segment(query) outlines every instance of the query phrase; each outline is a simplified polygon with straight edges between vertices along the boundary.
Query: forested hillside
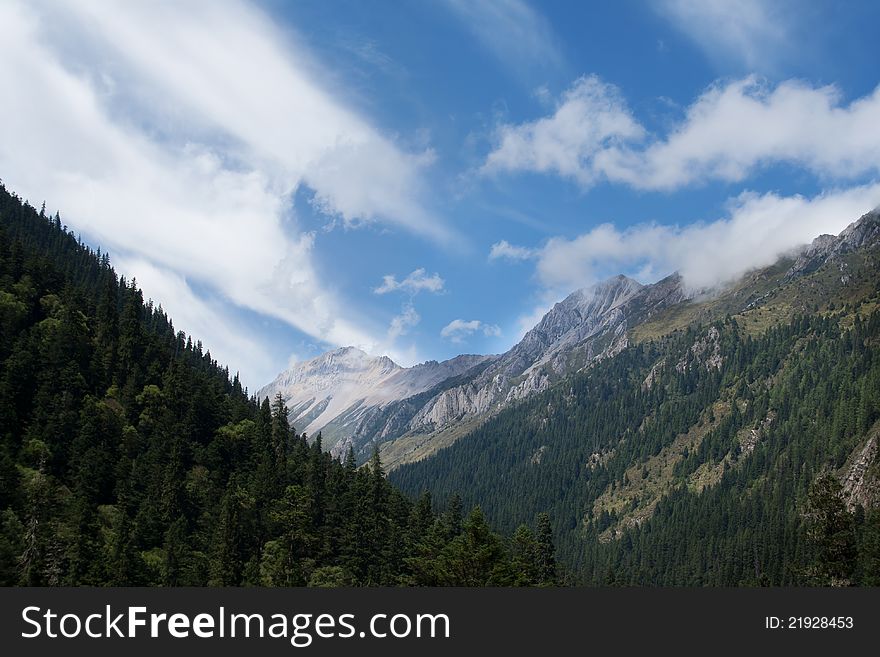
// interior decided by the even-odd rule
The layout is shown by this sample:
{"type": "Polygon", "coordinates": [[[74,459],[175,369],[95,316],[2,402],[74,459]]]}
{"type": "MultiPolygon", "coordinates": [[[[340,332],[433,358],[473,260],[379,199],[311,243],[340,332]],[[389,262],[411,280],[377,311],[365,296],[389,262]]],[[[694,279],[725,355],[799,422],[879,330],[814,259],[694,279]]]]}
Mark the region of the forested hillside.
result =
{"type": "Polygon", "coordinates": [[[356,469],[352,455],[342,463],[322,450],[320,436],[310,441],[290,427],[284,401],[251,398],[200,343],[177,331],[161,307],[145,301],[135,282],[117,277],[106,255],[91,250],[68,232],[57,215],[50,219],[0,187],[0,585],[242,585],[553,584],[556,580],[553,542],[547,517],[538,517],[537,532],[522,526],[509,541],[492,532],[478,508],[462,519],[461,501],[452,497],[443,513],[435,515],[429,495],[414,503],[387,483],[377,456],[367,468],[356,469]]]}
{"type": "Polygon", "coordinates": [[[707,323],[699,321],[736,297],[676,307],[653,324],[635,328],[636,338],[628,348],[529,401],[501,413],[468,436],[430,458],[394,470],[391,480],[410,493],[427,488],[440,500],[464,490],[466,503],[481,503],[490,521],[506,531],[538,511],[548,511],[559,538],[561,559],[590,584],[703,585],[879,584],[880,576],[880,464],[877,457],[880,410],[880,328],[876,246],[822,266],[797,279],[778,268],[753,277],[780,285],[739,299],[740,313],[707,323]]]}
{"type": "Polygon", "coordinates": [[[880,580],[880,308],[876,217],[857,224],[845,237],[759,273],[711,300],[673,305],[630,329],[627,347],[503,412],[429,459],[399,468],[387,480],[377,452],[364,468],[323,451],[320,435],[309,439],[290,426],[282,398],[257,400],[197,341],[176,330],[160,306],[145,301],[135,282],[116,276],[107,257],[85,245],[62,225],[0,188],[0,582],[5,585],[550,585],[558,583],[677,585],[879,584],[880,580]]]}

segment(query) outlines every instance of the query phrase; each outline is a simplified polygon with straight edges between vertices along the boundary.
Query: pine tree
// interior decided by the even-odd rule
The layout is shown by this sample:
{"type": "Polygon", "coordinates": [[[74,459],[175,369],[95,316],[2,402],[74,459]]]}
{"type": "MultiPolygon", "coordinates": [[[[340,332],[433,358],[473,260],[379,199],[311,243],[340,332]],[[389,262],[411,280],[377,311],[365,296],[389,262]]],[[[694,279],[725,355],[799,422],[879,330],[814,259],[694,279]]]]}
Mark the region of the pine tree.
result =
{"type": "Polygon", "coordinates": [[[817,478],[810,490],[806,515],[807,535],[814,552],[811,574],[817,584],[825,586],[846,586],[850,584],[855,565],[856,555],[856,539],[853,518],[846,510],[841,494],[842,486],[836,477],[831,473],[826,471],[817,478]]]}
{"type": "Polygon", "coordinates": [[[552,528],[548,513],[540,513],[537,518],[536,547],[536,553],[537,561],[536,566],[537,584],[543,586],[553,586],[557,584],[558,579],[552,528]]]}
{"type": "Polygon", "coordinates": [[[527,525],[523,524],[516,529],[511,540],[511,570],[513,577],[513,586],[536,586],[540,581],[538,563],[538,547],[534,532],[527,525]]]}
{"type": "Polygon", "coordinates": [[[447,507],[442,517],[442,521],[445,532],[446,539],[450,540],[461,533],[462,529],[462,513],[463,505],[461,497],[456,492],[449,500],[447,507]]]}
{"type": "Polygon", "coordinates": [[[874,509],[864,514],[864,521],[858,529],[858,552],[856,576],[857,583],[861,586],[880,586],[880,510],[874,509]]]}
{"type": "Polygon", "coordinates": [[[440,584],[447,586],[489,586],[510,585],[513,580],[502,539],[490,529],[480,508],[476,506],[462,525],[462,533],[454,538],[441,553],[439,569],[442,577],[440,584]]]}
{"type": "Polygon", "coordinates": [[[280,392],[276,394],[271,406],[271,442],[275,460],[275,467],[277,472],[281,474],[285,473],[287,469],[287,454],[291,431],[288,416],[288,410],[280,392]]]}

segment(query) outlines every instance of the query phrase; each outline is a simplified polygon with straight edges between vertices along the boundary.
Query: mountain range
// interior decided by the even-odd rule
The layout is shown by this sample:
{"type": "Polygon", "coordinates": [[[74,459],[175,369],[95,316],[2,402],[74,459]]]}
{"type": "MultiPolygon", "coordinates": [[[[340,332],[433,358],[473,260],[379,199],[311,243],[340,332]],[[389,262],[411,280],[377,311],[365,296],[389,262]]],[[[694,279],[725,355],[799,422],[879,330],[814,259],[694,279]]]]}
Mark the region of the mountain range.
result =
{"type": "MultiPolygon", "coordinates": [[[[0,586],[403,586],[551,585],[559,581],[548,517],[543,516],[520,532],[517,550],[489,527],[479,509],[466,510],[457,505],[435,510],[429,497],[417,502],[391,486],[378,459],[366,467],[334,458],[289,425],[287,407],[253,395],[194,338],[176,329],[162,307],[146,300],[135,283],[115,273],[108,256],[82,243],[60,220],[34,208],[0,186],[0,586]]],[[[380,358],[368,375],[409,392],[447,375],[457,363],[415,369],[407,373],[380,358]]],[[[351,371],[364,355],[345,350],[327,361],[328,371],[351,371]]]]}
{"type": "Polygon", "coordinates": [[[567,373],[584,367],[596,360],[613,355],[628,344],[627,328],[686,297],[680,277],[676,274],[648,287],[621,275],[575,292],[556,305],[512,348],[503,354],[486,356],[464,355],[442,362],[430,361],[405,369],[386,356],[372,357],[352,346],[336,349],[290,368],[257,392],[258,398],[273,397],[280,392],[290,410],[291,423],[311,434],[321,431],[324,444],[339,456],[351,446],[364,461],[375,442],[384,445],[383,456],[391,467],[435,451],[495,412],[546,388],[567,373]]]}
{"type": "Polygon", "coordinates": [[[871,211],[836,236],[826,235],[716,290],[690,290],[677,274],[647,286],[621,275],[573,293],[556,306],[508,352],[492,356],[469,355],[407,368],[352,348],[339,349],[287,371],[257,397],[195,340],[174,328],[171,319],[110,265],[108,256],[85,246],[55,218],[47,217],[0,186],[0,334],[0,535],[0,584],[87,585],[544,585],[565,582],[600,585],[880,585],[880,214],[871,211]],[[360,469],[348,448],[365,457],[377,443],[382,450],[360,469]]]}
{"type": "Polygon", "coordinates": [[[353,347],[339,348],[290,368],[256,393],[259,399],[280,393],[290,408],[290,422],[311,435],[321,431],[325,446],[339,457],[352,447],[359,461],[367,460],[374,444],[380,445],[383,458],[389,468],[424,458],[460,438],[503,409],[543,391],[569,375],[615,355],[634,342],[693,322],[741,313],[767,305],[782,289],[833,261],[840,261],[841,285],[847,285],[846,263],[839,259],[845,254],[877,243],[879,218],[875,210],[852,224],[838,236],[822,235],[778,261],[774,266],[750,272],[737,281],[713,290],[691,290],[677,273],[647,286],[621,274],[576,291],[554,306],[516,345],[502,355],[464,355],[442,362],[431,361],[403,369],[386,356],[373,358],[353,347]]]}
{"type": "Polygon", "coordinates": [[[836,236],[821,235],[809,245],[721,289],[650,307],[634,302],[653,287],[640,288],[621,308],[630,317],[618,333],[605,334],[601,349],[578,346],[565,352],[570,371],[546,388],[500,410],[431,455],[399,465],[388,475],[393,484],[412,495],[427,492],[440,504],[460,493],[465,504],[479,504],[494,525],[508,532],[538,512],[549,512],[559,543],[559,559],[594,585],[767,585],[880,583],[880,214],[871,211],[836,236]]]}
{"type": "Polygon", "coordinates": [[[401,367],[386,356],[372,357],[356,347],[343,347],[325,353],[313,359],[298,364],[279,375],[273,382],[258,391],[258,398],[273,397],[280,392],[288,405],[290,421],[310,435],[321,432],[325,445],[337,452],[343,451],[350,443],[361,447],[366,441],[385,439],[395,431],[397,417],[386,412],[397,403],[433,389],[444,382],[469,372],[494,358],[490,356],[462,355],[444,362],[430,361],[408,368],[401,367]]]}

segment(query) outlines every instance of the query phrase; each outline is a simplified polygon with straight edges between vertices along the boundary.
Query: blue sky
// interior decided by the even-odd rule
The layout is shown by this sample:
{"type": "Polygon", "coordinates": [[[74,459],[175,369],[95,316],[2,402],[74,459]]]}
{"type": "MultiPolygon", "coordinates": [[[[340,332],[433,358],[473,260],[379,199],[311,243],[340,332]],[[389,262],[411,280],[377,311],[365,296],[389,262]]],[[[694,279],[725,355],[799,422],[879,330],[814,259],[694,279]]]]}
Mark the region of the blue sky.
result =
{"type": "Polygon", "coordinates": [[[880,99],[876,37],[880,6],[875,2],[658,0],[654,2],[528,2],[524,0],[345,1],[29,2],[10,0],[0,5],[0,179],[35,205],[44,201],[89,242],[110,251],[115,266],[170,312],[177,327],[194,334],[254,390],[291,363],[349,343],[407,364],[465,353],[493,353],[508,349],[548,308],[573,290],[622,271],[646,283],[679,269],[691,287],[715,287],[823,232],[836,232],[880,202],[880,99]]]}

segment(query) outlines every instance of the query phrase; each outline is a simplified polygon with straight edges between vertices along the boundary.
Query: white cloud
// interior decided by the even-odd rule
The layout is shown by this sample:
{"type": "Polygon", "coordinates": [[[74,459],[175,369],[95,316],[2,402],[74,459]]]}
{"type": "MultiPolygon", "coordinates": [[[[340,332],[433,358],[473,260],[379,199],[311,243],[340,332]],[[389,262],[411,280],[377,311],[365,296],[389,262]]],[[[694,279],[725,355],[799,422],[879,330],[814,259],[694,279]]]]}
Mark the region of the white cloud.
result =
{"type": "Polygon", "coordinates": [[[441,337],[448,339],[455,343],[463,342],[465,338],[479,331],[486,336],[501,336],[501,329],[496,325],[487,324],[479,320],[469,320],[455,319],[441,329],[441,337]]]}
{"type": "Polygon", "coordinates": [[[532,259],[537,255],[537,251],[534,249],[513,245],[505,240],[501,240],[491,246],[489,256],[490,261],[498,259],[506,259],[518,261],[532,259]]]}
{"type": "Polygon", "coordinates": [[[465,0],[447,0],[446,4],[484,46],[502,63],[518,74],[559,66],[563,58],[551,25],[540,13],[536,11],[524,0],[483,0],[476,2],[465,0]]]}
{"type": "Polygon", "coordinates": [[[424,268],[419,268],[411,272],[404,280],[398,281],[394,275],[387,275],[383,276],[383,283],[372,291],[380,295],[396,291],[402,291],[414,295],[424,290],[434,293],[442,292],[444,288],[445,282],[436,272],[429,277],[424,268]]]}
{"type": "Polygon", "coordinates": [[[397,338],[407,333],[409,329],[417,325],[421,319],[412,304],[405,304],[400,314],[394,317],[391,322],[389,327],[387,336],[389,345],[393,345],[397,338]]]}
{"type": "Polygon", "coordinates": [[[408,366],[420,361],[417,348],[413,343],[408,347],[402,347],[399,343],[399,338],[408,334],[410,329],[418,325],[421,319],[413,304],[414,297],[421,291],[426,291],[436,294],[443,293],[445,282],[437,273],[429,276],[424,268],[418,268],[400,281],[393,275],[384,275],[382,284],[373,290],[374,294],[382,295],[398,291],[409,295],[408,300],[403,305],[400,313],[392,318],[387,331],[385,341],[375,347],[374,351],[390,355],[397,363],[408,366]]]}
{"type": "Polygon", "coordinates": [[[753,70],[772,66],[778,58],[788,56],[792,41],[793,17],[797,15],[799,8],[781,0],[738,0],[734,2],[727,0],[659,0],[653,3],[654,8],[701,48],[712,58],[733,59],[753,70]]]}
{"type": "Polygon", "coordinates": [[[596,156],[620,142],[640,139],[645,132],[632,116],[619,92],[614,86],[604,83],[595,76],[579,78],[563,95],[553,114],[535,121],[516,125],[505,124],[499,127],[496,135],[497,145],[488,156],[483,168],[484,173],[504,171],[531,171],[556,174],[574,179],[583,185],[591,185],[599,174],[593,160],[596,156]]]}
{"type": "Polygon", "coordinates": [[[532,171],[558,174],[587,187],[601,180],[623,183],[639,189],[674,189],[711,180],[741,181],[761,167],[780,163],[800,167],[824,179],[845,180],[880,173],[880,88],[845,105],[839,91],[835,86],[814,87],[792,79],[772,87],[754,77],[713,85],[688,108],[682,121],[663,138],[647,138],[614,88],[592,77],[579,79],[564,96],[553,115],[519,125],[501,125],[497,146],[487,157],[483,171],[532,171]]]}
{"type": "MultiPolygon", "coordinates": [[[[183,315],[197,288],[237,306],[279,319],[321,341],[369,347],[378,343],[373,330],[331,291],[313,263],[313,235],[300,231],[289,207],[289,196],[302,185],[314,189],[316,204],[349,224],[381,220],[442,242],[456,238],[421,204],[421,173],[433,155],[404,152],[314,82],[313,63],[255,9],[236,0],[183,5],[167,2],[0,3],[0,74],[6,91],[0,107],[0,171],[7,186],[33,202],[62,210],[65,222],[109,250],[125,275],[137,275],[147,294],[183,315]]],[[[250,351],[249,333],[214,305],[215,321],[200,323],[194,311],[185,322],[172,315],[181,329],[199,334],[207,348],[217,346],[252,387],[263,383],[262,359],[250,351]]]]}
{"type": "Polygon", "coordinates": [[[318,73],[306,53],[278,31],[266,17],[241,0],[199,1],[185,8],[174,2],[130,2],[111,5],[92,0],[70,4],[69,23],[93,39],[97,37],[142,85],[141,98],[155,99],[170,94],[176,107],[172,112],[181,120],[212,126],[235,139],[254,156],[268,160],[262,165],[277,167],[287,186],[306,184],[315,190],[317,202],[325,211],[335,213],[348,223],[383,219],[440,240],[452,238],[442,222],[422,209],[415,195],[422,187],[418,172],[433,160],[433,153],[406,154],[314,82],[318,73]]]}
{"type": "Polygon", "coordinates": [[[728,216],[711,222],[697,223],[683,227],[655,224],[642,224],[622,231],[610,224],[601,225],[573,239],[556,237],[534,251],[536,259],[536,276],[540,285],[533,308],[516,319],[514,343],[518,341],[543,318],[553,305],[578,288],[588,286],[616,273],[625,273],[642,282],[653,282],[675,271],[681,272],[686,286],[698,290],[715,287],[735,279],[749,270],[768,265],[823,233],[837,234],[849,224],[880,203],[880,183],[822,194],[812,198],[745,193],[730,201],[728,216]]]}
{"type": "Polygon", "coordinates": [[[130,259],[118,256],[114,262],[115,266],[135,277],[139,287],[150,292],[147,298],[152,298],[156,306],[160,305],[173,321],[176,331],[183,328],[196,339],[202,339],[204,348],[220,363],[228,365],[232,374],[241,368],[245,384],[254,392],[259,384],[277,374],[278,365],[267,353],[264,346],[248,328],[229,314],[218,300],[205,300],[194,292],[183,277],[174,272],[137,257],[130,259]],[[205,342],[204,336],[211,336],[210,342],[205,342]]]}
{"type": "Polygon", "coordinates": [[[837,234],[850,223],[880,203],[880,182],[806,198],[801,196],[781,197],[772,193],[760,195],[746,192],[731,201],[728,216],[711,222],[690,224],[684,227],[655,224],[643,224],[622,231],[610,224],[601,225],[573,239],[553,238],[541,248],[536,268],[537,276],[545,289],[565,294],[611,274],[622,272],[641,276],[643,281],[653,280],[677,270],[681,273],[687,285],[696,289],[715,286],[732,280],[751,269],[769,265],[794,248],[807,243],[821,233],[837,234]]]}
{"type": "Polygon", "coordinates": [[[687,111],[685,121],[664,140],[655,142],[643,151],[611,149],[597,159],[608,177],[642,188],[670,189],[709,179],[741,181],[763,164],[787,163],[804,168],[821,177],[847,179],[880,172],[880,86],[871,94],[843,106],[840,92],[833,86],[815,88],[798,81],[786,81],[773,88],[751,77],[710,88],[687,111]]]}

